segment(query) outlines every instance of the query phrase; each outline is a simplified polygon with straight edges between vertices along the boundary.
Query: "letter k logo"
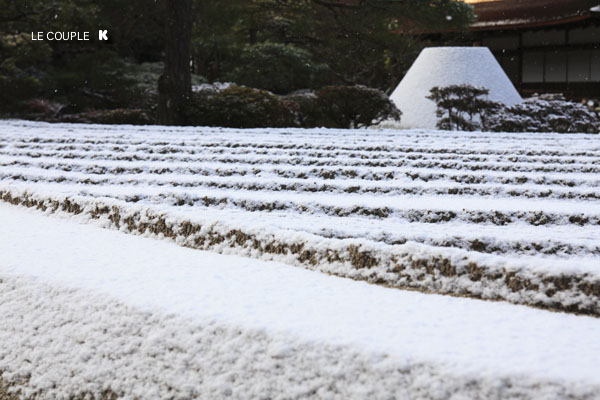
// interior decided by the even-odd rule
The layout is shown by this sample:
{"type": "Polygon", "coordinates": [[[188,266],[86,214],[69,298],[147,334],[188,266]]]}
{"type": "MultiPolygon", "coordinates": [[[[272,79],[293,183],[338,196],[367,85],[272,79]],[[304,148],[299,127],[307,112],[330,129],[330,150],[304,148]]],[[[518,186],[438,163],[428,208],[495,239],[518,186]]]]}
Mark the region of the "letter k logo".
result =
{"type": "Polygon", "coordinates": [[[99,30],[98,36],[99,38],[99,40],[108,40],[107,34],[107,30],[99,30]]]}

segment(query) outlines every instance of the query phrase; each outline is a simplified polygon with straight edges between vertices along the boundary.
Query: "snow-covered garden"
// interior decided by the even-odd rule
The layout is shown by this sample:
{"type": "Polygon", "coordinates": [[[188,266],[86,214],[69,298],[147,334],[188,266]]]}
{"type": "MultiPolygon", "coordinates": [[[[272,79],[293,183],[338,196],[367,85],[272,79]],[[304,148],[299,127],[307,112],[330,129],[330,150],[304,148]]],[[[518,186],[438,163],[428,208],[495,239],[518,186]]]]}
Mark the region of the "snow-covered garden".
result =
{"type": "Polygon", "coordinates": [[[0,0],[0,400],[234,399],[263,400],[600,400],[600,0],[226,0],[130,0],[126,1],[0,0]]]}
{"type": "Polygon", "coordinates": [[[1,392],[53,398],[81,395],[134,398],[434,398],[597,398],[600,391],[600,206],[600,143],[597,135],[369,130],[233,129],[80,125],[1,121],[0,126],[0,213],[1,227],[0,302],[5,327],[0,352],[1,392]]]}

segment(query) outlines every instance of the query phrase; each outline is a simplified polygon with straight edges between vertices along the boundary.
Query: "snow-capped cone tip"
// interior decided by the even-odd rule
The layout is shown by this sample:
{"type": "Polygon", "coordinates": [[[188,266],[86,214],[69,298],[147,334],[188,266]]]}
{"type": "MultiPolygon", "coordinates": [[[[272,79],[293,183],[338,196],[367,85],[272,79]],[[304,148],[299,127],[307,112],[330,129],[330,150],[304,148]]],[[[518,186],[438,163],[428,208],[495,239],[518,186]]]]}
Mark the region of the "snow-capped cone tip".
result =
{"type": "Polygon", "coordinates": [[[486,88],[490,90],[489,98],[509,106],[522,102],[521,97],[493,55],[487,47],[431,47],[423,50],[393,93],[390,98],[403,113],[401,124],[401,128],[416,128],[435,129],[438,120],[435,103],[426,97],[430,95],[430,89],[436,86],[441,87],[452,85],[468,84],[486,88]]]}

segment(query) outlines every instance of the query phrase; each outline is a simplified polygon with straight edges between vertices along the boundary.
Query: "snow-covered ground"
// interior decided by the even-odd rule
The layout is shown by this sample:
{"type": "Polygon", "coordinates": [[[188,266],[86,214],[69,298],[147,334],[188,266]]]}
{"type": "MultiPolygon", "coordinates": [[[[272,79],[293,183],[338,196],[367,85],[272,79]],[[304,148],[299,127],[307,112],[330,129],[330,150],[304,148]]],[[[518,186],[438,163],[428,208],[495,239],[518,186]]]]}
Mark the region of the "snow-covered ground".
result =
{"type": "Polygon", "coordinates": [[[177,128],[77,125],[3,121],[0,125],[0,195],[5,201],[54,212],[77,215],[79,219],[137,234],[164,236],[188,247],[284,262],[337,275],[398,287],[507,301],[600,316],[600,144],[597,135],[522,134],[425,131],[368,131],[273,129],[239,130],[211,128],[177,128]]]}
{"type": "Polygon", "coordinates": [[[134,397],[269,398],[599,398],[600,268],[600,140],[596,135],[520,134],[465,132],[183,128],[79,125],[0,121],[0,313],[0,370],[4,381],[43,398],[107,391],[134,397]]]}
{"type": "Polygon", "coordinates": [[[520,306],[389,289],[270,262],[204,252],[46,216],[9,205],[0,205],[0,316],[0,369],[4,380],[21,382],[22,394],[58,399],[81,393],[98,394],[108,390],[126,398],[298,398],[412,398],[416,399],[533,398],[599,398],[600,319],[538,310],[520,306]]]}

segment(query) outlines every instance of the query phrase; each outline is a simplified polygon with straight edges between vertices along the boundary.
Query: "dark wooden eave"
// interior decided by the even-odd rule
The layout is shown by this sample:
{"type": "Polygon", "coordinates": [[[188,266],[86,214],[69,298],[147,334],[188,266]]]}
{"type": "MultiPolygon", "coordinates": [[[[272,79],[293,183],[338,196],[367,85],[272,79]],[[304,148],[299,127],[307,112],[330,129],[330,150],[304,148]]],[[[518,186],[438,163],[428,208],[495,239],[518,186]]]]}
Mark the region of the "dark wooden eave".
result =
{"type": "Polygon", "coordinates": [[[471,27],[472,31],[479,31],[515,29],[542,27],[567,24],[592,18],[600,15],[598,12],[593,12],[591,9],[600,5],[600,0],[497,0],[486,2],[474,2],[474,6],[477,20],[471,27]]]}

